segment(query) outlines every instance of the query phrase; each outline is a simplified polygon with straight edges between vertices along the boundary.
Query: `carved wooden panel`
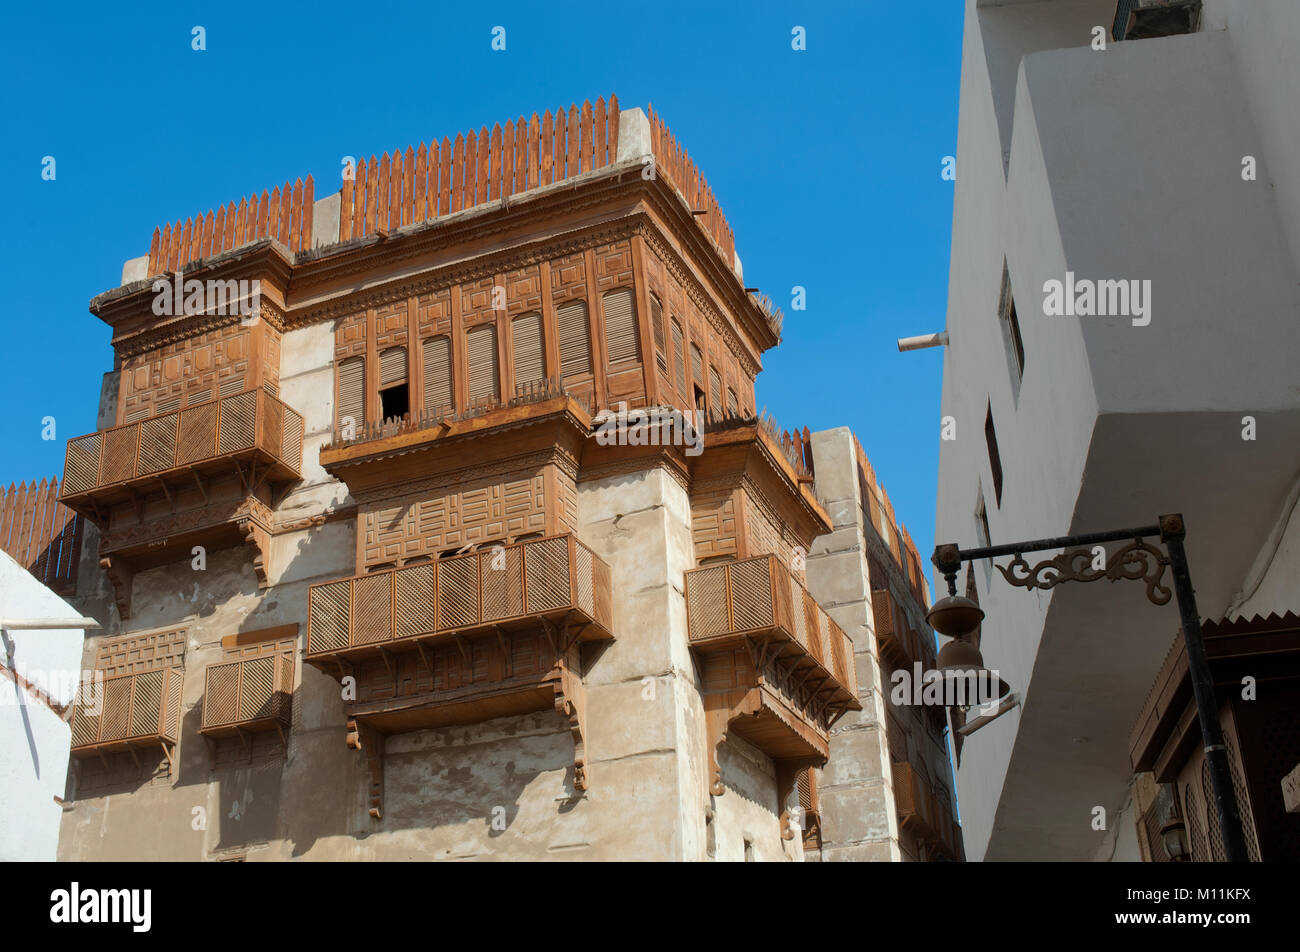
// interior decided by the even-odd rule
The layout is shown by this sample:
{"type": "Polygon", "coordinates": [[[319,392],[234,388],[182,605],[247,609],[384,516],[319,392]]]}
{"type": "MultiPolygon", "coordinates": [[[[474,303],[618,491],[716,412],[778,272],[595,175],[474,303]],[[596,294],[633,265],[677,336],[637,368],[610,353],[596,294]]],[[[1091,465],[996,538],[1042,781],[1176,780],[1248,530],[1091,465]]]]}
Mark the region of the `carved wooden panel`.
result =
{"type": "Polygon", "coordinates": [[[550,283],[553,300],[557,303],[576,297],[586,297],[586,279],[584,255],[580,252],[550,261],[551,274],[550,283]]]}
{"type": "Polygon", "coordinates": [[[460,285],[462,324],[467,327],[479,323],[495,320],[496,313],[493,307],[493,291],[497,285],[495,276],[489,276],[477,281],[460,285]]]}
{"type": "Polygon", "coordinates": [[[540,267],[535,264],[509,272],[505,276],[505,285],[507,297],[507,312],[510,317],[531,311],[541,311],[542,303],[540,267]]]}
{"type": "Polygon", "coordinates": [[[179,628],[162,631],[121,636],[101,641],[96,647],[95,670],[103,673],[105,677],[181,666],[186,645],[186,629],[179,628]]]}
{"type": "Polygon", "coordinates": [[[725,487],[691,495],[692,527],[696,557],[698,561],[720,556],[734,556],[738,554],[736,507],[736,494],[730,487],[725,487]]]}
{"type": "Polygon", "coordinates": [[[388,305],[376,311],[375,322],[376,346],[378,350],[399,346],[406,347],[408,340],[408,303],[403,300],[388,305]]]}
{"type": "Polygon", "coordinates": [[[632,250],[630,240],[623,240],[614,243],[600,246],[595,249],[596,275],[597,290],[602,293],[616,287],[631,286],[633,282],[632,250]]]}
{"type": "Polygon", "coordinates": [[[451,298],[452,288],[446,287],[421,296],[417,300],[417,313],[419,332],[422,337],[433,334],[444,333],[451,329],[451,298]]]}
{"type": "Polygon", "coordinates": [[[367,325],[367,315],[364,312],[339,319],[335,329],[335,361],[338,362],[352,356],[365,356],[367,349],[366,329],[367,325]]]}
{"type": "Polygon", "coordinates": [[[375,565],[404,563],[417,556],[435,557],[443,551],[468,544],[546,531],[546,482],[542,470],[514,479],[485,481],[448,492],[408,496],[389,504],[369,509],[360,515],[362,555],[359,572],[375,565]]]}
{"type": "Polygon", "coordinates": [[[121,422],[130,422],[244,389],[248,374],[250,345],[248,328],[235,324],[170,344],[124,360],[119,399],[122,413],[121,422]]]}

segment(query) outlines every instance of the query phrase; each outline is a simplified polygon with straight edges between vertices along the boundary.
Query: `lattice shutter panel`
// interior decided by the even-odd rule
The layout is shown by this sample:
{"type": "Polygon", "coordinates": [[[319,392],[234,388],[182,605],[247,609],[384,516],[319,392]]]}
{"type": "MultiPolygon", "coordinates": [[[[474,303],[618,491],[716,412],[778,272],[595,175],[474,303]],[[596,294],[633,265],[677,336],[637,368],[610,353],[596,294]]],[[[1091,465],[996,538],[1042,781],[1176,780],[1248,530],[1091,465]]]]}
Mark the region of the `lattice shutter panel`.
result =
{"type": "Polygon", "coordinates": [[[275,685],[275,669],[276,659],[272,656],[265,656],[242,662],[242,681],[240,693],[240,716],[242,720],[252,720],[270,716],[275,685]]]}
{"type": "Polygon", "coordinates": [[[349,646],[349,632],[350,580],[344,580],[337,582],[315,586],[310,589],[309,609],[309,650],[313,652],[342,649],[349,646]]]}
{"type": "Polygon", "coordinates": [[[160,729],[160,720],[164,673],[161,669],[132,676],[135,682],[132,703],[130,733],[132,737],[158,733],[160,729]]]}
{"type": "Polygon", "coordinates": [[[425,340],[423,346],[424,376],[424,410],[450,411],[453,407],[450,339],[444,335],[425,340]]]}
{"type": "Polygon", "coordinates": [[[602,299],[604,311],[606,336],[608,347],[609,363],[615,363],[640,359],[639,340],[632,291],[626,287],[605,292],[602,299]]]}
{"type": "Polygon", "coordinates": [[[714,414],[720,414],[722,406],[721,401],[721,381],[717,369],[711,367],[709,371],[709,392],[710,408],[714,414]]]}
{"type": "Polygon", "coordinates": [[[1183,810],[1186,817],[1186,824],[1192,861],[1199,862],[1206,862],[1210,860],[1207,844],[1202,829],[1201,818],[1198,811],[1194,789],[1190,783],[1184,786],[1183,810]]]}
{"type": "Polygon", "coordinates": [[[95,487],[99,481],[100,439],[99,433],[69,441],[66,459],[63,487],[65,493],[76,493],[85,491],[95,487]]]}
{"type": "Polygon", "coordinates": [[[522,562],[520,549],[515,546],[498,551],[489,550],[480,554],[480,573],[484,621],[517,616],[523,614],[522,562]]]}
{"type": "Polygon", "coordinates": [[[127,736],[128,724],[129,703],[133,680],[131,675],[104,680],[103,691],[100,736],[100,741],[119,740],[127,736]]]}
{"type": "Polygon", "coordinates": [[[392,588],[391,573],[386,572],[353,579],[353,593],[355,608],[353,638],[354,644],[366,644],[389,640],[391,636],[392,588]]]}
{"type": "Polygon", "coordinates": [[[727,410],[729,415],[734,416],[738,415],[738,405],[737,396],[735,390],[729,387],[727,390],[727,410]]]}
{"type": "MultiPolygon", "coordinates": [[[[71,727],[73,747],[83,746],[95,743],[98,739],[99,715],[87,713],[84,705],[80,703],[75,707],[71,727]]],[[[83,691],[88,692],[82,696],[92,698],[94,688],[89,686],[84,686],[83,691]]]]}
{"type": "Polygon", "coordinates": [[[343,360],[339,366],[339,389],[338,420],[341,428],[346,418],[351,417],[356,426],[360,427],[365,421],[365,359],[359,355],[343,360]]]}
{"type": "Polygon", "coordinates": [[[134,473],[138,434],[138,427],[130,426],[107,431],[104,435],[104,457],[102,467],[102,482],[106,485],[131,478],[134,473]]]}
{"type": "Polygon", "coordinates": [[[767,559],[736,563],[730,566],[732,593],[731,599],[735,630],[741,631],[771,627],[773,623],[770,564],[767,559]]]}
{"type": "Polygon", "coordinates": [[[686,382],[684,340],[681,326],[673,320],[671,329],[677,388],[684,392],[686,382]]]}
{"type": "Polygon", "coordinates": [[[479,621],[478,556],[469,556],[443,560],[437,563],[438,581],[438,610],[439,628],[451,629],[465,627],[475,624],[479,621]]]}
{"type": "Polygon", "coordinates": [[[581,301],[570,301],[560,306],[557,310],[561,371],[562,376],[591,373],[592,367],[591,361],[590,330],[585,303],[581,301]]]}
{"type": "Polygon", "coordinates": [[[472,403],[490,400],[497,397],[499,393],[499,371],[497,359],[496,328],[494,324],[481,324],[470,329],[466,336],[469,367],[469,397],[472,403]]]}
{"type": "Polygon", "coordinates": [[[522,385],[539,383],[545,379],[542,330],[542,316],[535,312],[518,316],[512,320],[512,331],[514,355],[514,379],[516,390],[522,385]]]}
{"type": "Polygon", "coordinates": [[[280,456],[283,461],[297,470],[302,464],[302,450],[303,420],[300,414],[288,407],[284,407],[284,415],[282,449],[280,456]]]}
{"type": "Polygon", "coordinates": [[[564,538],[552,538],[524,543],[524,553],[527,593],[527,609],[529,613],[540,613],[572,604],[568,544],[564,538]]]}
{"type": "Polygon", "coordinates": [[[164,735],[173,741],[179,736],[181,698],[183,683],[183,669],[177,668],[167,669],[166,676],[167,694],[164,725],[164,735]]]}
{"type": "Polygon", "coordinates": [[[177,463],[182,464],[203,460],[214,455],[216,444],[216,433],[219,403],[212,402],[182,411],[177,452],[177,463]]]}
{"type": "Polygon", "coordinates": [[[711,568],[693,572],[690,576],[687,597],[690,638],[696,639],[727,632],[729,628],[726,589],[726,576],[727,566],[721,565],[711,568]]]}
{"type": "Polygon", "coordinates": [[[262,410],[264,415],[262,448],[275,457],[280,457],[284,435],[284,424],[285,420],[284,405],[277,400],[268,396],[262,396],[263,403],[262,410]]]}
{"type": "Polygon", "coordinates": [[[807,628],[807,614],[804,608],[803,593],[794,578],[790,577],[787,581],[790,589],[793,621],[795,629],[792,633],[799,644],[810,651],[809,638],[807,628]]]}
{"type": "Polygon", "coordinates": [[[661,303],[655,295],[650,294],[650,305],[654,340],[656,363],[661,374],[667,377],[668,371],[663,311],[661,303]]]}
{"type": "Polygon", "coordinates": [[[694,382],[702,387],[703,385],[703,358],[700,350],[696,345],[691,345],[692,375],[694,382]]]}
{"type": "Polygon", "coordinates": [[[238,719],[237,696],[239,669],[237,664],[210,665],[206,673],[205,695],[203,701],[203,726],[212,726],[232,723],[238,719]]]}
{"type": "Polygon", "coordinates": [[[228,379],[221,383],[219,389],[220,396],[225,397],[237,394],[244,389],[244,380],[239,375],[228,379]]]}
{"type": "Polygon", "coordinates": [[[435,607],[436,571],[433,563],[428,563],[396,571],[396,637],[402,638],[434,631],[436,627],[435,607]]]}
{"type": "Polygon", "coordinates": [[[406,382],[407,376],[407,353],[405,347],[390,347],[379,353],[380,371],[380,389],[406,382]]]}
{"type": "Polygon", "coordinates": [[[584,546],[578,543],[575,547],[575,559],[574,574],[576,586],[575,599],[575,604],[594,618],[599,618],[600,614],[595,603],[594,559],[592,553],[584,546]]]}
{"type": "Polygon", "coordinates": [[[149,420],[141,424],[140,463],[139,470],[141,474],[152,473],[171,468],[175,462],[177,419],[175,413],[166,416],[149,420]]]}
{"type": "Polygon", "coordinates": [[[219,449],[222,454],[254,446],[256,430],[256,409],[257,393],[253,390],[238,395],[222,399],[220,403],[220,420],[219,449]]]}

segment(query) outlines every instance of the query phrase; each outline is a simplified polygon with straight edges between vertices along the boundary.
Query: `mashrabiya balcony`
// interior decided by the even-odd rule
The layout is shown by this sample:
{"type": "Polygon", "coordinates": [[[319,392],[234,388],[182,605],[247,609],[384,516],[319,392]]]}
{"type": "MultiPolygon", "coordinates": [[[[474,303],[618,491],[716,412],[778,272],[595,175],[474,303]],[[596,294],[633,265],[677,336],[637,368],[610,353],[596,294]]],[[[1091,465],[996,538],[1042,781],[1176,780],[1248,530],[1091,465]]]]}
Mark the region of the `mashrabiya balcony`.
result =
{"type": "Polygon", "coordinates": [[[232,736],[274,730],[279,732],[282,742],[288,743],[284,732],[290,726],[293,685],[294,661],[292,655],[278,654],[235,660],[209,665],[205,673],[205,689],[202,707],[201,733],[208,737],[232,736]]]}
{"type": "Polygon", "coordinates": [[[569,533],[310,586],[306,662],[339,679],[354,678],[354,692],[345,707],[349,746],[366,753],[370,776],[370,815],[382,817],[384,735],[479,721],[552,708],[565,718],[574,741],[574,787],[588,789],[585,761],[585,688],[582,681],[584,644],[611,639],[611,573],[607,564],[569,533]]]}
{"type": "Polygon", "coordinates": [[[912,828],[918,838],[943,851],[946,855],[955,860],[960,857],[961,832],[948,804],[935,795],[923,776],[909,763],[895,762],[892,767],[894,797],[900,825],[912,828]]]}
{"type": "Polygon", "coordinates": [[[183,668],[171,667],[119,675],[103,679],[101,688],[86,686],[82,692],[91,698],[90,703],[78,703],[73,711],[71,726],[72,739],[71,752],[74,757],[99,756],[115,752],[160,746],[170,763],[179,732],[183,668]]]}
{"type": "Polygon", "coordinates": [[[731,730],[770,756],[776,768],[783,837],[793,837],[786,811],[787,798],[807,768],[824,766],[829,752],[829,729],[846,711],[862,709],[856,690],[856,668],[852,642],[775,555],[767,555],[690,570],[685,574],[689,641],[701,664],[713,795],[720,796],[724,790],[716,754],[731,730]]]}
{"type": "Polygon", "coordinates": [[[299,479],[302,465],[303,417],[264,389],[256,388],[191,406],[180,410],[70,439],[66,451],[62,503],[90,517],[102,519],[105,507],[138,497],[142,492],[160,488],[170,494],[169,484],[181,479],[203,483],[203,477],[237,472],[251,488],[260,476],[273,485],[299,479]]]}

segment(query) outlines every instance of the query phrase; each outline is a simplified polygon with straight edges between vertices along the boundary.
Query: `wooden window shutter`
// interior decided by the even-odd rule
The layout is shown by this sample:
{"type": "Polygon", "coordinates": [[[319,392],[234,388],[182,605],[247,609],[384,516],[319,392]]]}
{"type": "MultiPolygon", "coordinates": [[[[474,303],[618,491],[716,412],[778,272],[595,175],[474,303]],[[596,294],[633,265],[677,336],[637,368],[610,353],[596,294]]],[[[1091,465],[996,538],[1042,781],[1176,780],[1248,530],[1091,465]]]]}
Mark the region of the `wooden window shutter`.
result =
{"type": "Polygon", "coordinates": [[[423,345],[424,379],[424,407],[425,411],[436,410],[453,410],[450,339],[445,335],[424,340],[423,345]]]}
{"type": "Polygon", "coordinates": [[[559,334],[561,374],[564,378],[572,375],[592,373],[590,338],[590,332],[585,302],[574,300],[561,305],[557,310],[557,322],[559,334]]]}
{"type": "Polygon", "coordinates": [[[467,333],[467,344],[469,367],[469,397],[472,403],[476,403],[499,397],[499,375],[496,340],[496,326],[492,324],[481,324],[470,329],[467,333]]]}
{"type": "Polygon", "coordinates": [[[721,388],[721,378],[716,368],[710,366],[709,373],[709,392],[710,410],[715,414],[720,415],[722,407],[721,400],[722,389],[721,388]]]}
{"type": "Polygon", "coordinates": [[[703,385],[703,363],[702,354],[698,346],[691,344],[692,374],[694,382],[702,387],[703,385]]]}
{"type": "Polygon", "coordinates": [[[514,382],[517,393],[521,386],[542,382],[545,378],[542,321],[541,313],[533,312],[518,316],[512,320],[514,382]]]}
{"type": "Polygon", "coordinates": [[[407,352],[405,347],[398,346],[385,349],[379,354],[380,370],[380,389],[406,382],[407,376],[407,352]]]}
{"type": "Polygon", "coordinates": [[[735,390],[729,387],[727,390],[727,409],[729,414],[733,416],[738,415],[738,405],[737,396],[735,390]]]}
{"type": "Polygon", "coordinates": [[[341,427],[345,418],[351,417],[356,426],[361,427],[365,422],[365,358],[360,356],[355,356],[346,359],[339,364],[338,422],[341,427]]]}
{"type": "Polygon", "coordinates": [[[672,338],[676,377],[676,384],[679,391],[684,391],[686,385],[685,358],[683,332],[679,323],[674,320],[671,327],[672,338]]]}
{"type": "Polygon", "coordinates": [[[605,292],[602,299],[605,318],[605,328],[608,347],[609,363],[616,363],[640,359],[639,339],[632,291],[626,287],[605,292]]]}
{"type": "Polygon", "coordinates": [[[656,361],[660,373],[664,376],[668,377],[668,365],[667,361],[663,311],[661,303],[656,295],[652,294],[649,297],[650,302],[656,361]]]}

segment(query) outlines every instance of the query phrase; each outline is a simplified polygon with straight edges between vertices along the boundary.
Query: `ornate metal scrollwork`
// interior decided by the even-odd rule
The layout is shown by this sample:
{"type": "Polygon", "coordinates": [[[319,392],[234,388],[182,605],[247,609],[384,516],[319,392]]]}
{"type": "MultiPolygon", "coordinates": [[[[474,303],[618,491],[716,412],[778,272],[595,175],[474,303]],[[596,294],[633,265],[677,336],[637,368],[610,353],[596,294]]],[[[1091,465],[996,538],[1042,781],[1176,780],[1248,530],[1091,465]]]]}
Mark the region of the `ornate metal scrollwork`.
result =
{"type": "Polygon", "coordinates": [[[1106,578],[1114,582],[1122,579],[1144,581],[1148,599],[1155,605],[1166,605],[1172,597],[1172,592],[1161,580],[1171,561],[1163,552],[1139,539],[1107,557],[1104,569],[1094,568],[1094,551],[1088,547],[1069,550],[1031,567],[1020,553],[1006,566],[996,566],[1008,583],[1017,587],[1049,589],[1062,582],[1070,580],[1088,582],[1106,578]]]}

